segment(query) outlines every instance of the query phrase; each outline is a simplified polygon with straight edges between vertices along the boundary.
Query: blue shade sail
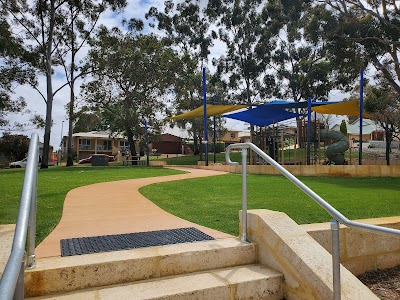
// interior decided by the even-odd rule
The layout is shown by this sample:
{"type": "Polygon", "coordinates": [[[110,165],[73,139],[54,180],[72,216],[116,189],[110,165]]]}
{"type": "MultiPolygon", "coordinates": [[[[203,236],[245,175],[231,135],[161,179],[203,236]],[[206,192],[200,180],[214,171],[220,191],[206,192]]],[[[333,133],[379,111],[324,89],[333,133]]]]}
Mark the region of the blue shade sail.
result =
{"type": "Polygon", "coordinates": [[[263,105],[258,106],[258,107],[244,111],[227,115],[224,115],[224,117],[238,120],[259,126],[267,126],[271,124],[300,116],[303,116],[303,114],[293,113],[294,112],[289,112],[283,109],[276,109],[271,107],[267,107],[263,105]]]}

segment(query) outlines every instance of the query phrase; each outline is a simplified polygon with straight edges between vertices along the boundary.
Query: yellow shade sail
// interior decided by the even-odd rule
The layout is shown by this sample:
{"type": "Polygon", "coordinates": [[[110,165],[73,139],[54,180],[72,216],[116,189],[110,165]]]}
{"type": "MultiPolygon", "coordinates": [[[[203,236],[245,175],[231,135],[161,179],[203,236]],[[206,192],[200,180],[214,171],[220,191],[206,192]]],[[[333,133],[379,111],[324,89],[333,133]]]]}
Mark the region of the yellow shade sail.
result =
{"type": "MultiPolygon", "coordinates": [[[[207,117],[209,117],[219,115],[248,107],[245,105],[214,105],[208,104],[206,105],[207,113],[207,117]]],[[[204,110],[204,108],[205,107],[201,106],[193,110],[182,114],[167,118],[164,120],[180,120],[184,119],[203,118],[204,110]]]]}
{"type": "MultiPolygon", "coordinates": [[[[359,116],[360,110],[359,106],[357,101],[350,101],[348,102],[341,102],[333,104],[329,104],[325,105],[317,106],[312,107],[312,111],[323,114],[348,115],[346,116],[359,116]]],[[[374,118],[374,115],[364,112],[363,113],[363,117],[366,118],[370,118],[368,119],[374,118]]]]}

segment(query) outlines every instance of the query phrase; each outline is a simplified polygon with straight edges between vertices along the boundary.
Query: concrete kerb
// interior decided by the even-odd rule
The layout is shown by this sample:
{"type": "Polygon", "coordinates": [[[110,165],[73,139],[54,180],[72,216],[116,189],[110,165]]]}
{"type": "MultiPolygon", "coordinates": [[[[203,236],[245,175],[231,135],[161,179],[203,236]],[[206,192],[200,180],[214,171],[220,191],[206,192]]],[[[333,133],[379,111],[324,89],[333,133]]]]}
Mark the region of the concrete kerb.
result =
{"type": "MultiPolygon", "coordinates": [[[[259,256],[259,262],[280,272],[284,275],[285,280],[284,291],[287,299],[333,299],[332,264],[332,260],[331,255],[306,232],[302,227],[297,224],[284,213],[266,210],[252,210],[248,212],[248,240],[257,244],[259,256]]],[[[342,299],[354,300],[373,299],[378,299],[371,291],[358,280],[355,276],[342,266],[341,270],[342,292],[342,299]]]]}
{"type": "MultiPolygon", "coordinates": [[[[304,165],[284,165],[284,168],[290,172],[295,176],[325,176],[348,177],[400,177],[400,166],[398,165],[393,166],[379,165],[342,165],[344,166],[312,165],[308,166],[304,165]]],[[[247,170],[249,174],[257,174],[272,175],[281,174],[273,166],[267,165],[248,165],[247,170]]],[[[233,166],[224,164],[204,166],[200,164],[197,167],[201,169],[220,171],[235,173],[241,173],[241,165],[233,166]]]]}

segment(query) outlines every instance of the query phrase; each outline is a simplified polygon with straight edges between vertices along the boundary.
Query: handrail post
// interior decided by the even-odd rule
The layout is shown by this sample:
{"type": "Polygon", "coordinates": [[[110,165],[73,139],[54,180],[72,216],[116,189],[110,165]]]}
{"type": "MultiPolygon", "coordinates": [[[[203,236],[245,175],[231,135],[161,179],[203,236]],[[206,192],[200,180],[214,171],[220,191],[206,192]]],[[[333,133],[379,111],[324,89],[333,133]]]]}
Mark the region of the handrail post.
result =
{"type": "Polygon", "coordinates": [[[241,152],[242,156],[242,230],[241,241],[243,242],[247,242],[247,148],[243,148],[241,152]]]}
{"type": "Polygon", "coordinates": [[[29,219],[28,227],[27,250],[27,263],[26,267],[29,269],[33,269],[36,268],[35,246],[36,230],[36,225],[37,195],[37,170],[36,168],[35,173],[33,180],[32,189],[31,203],[29,219]]]}
{"type": "Polygon", "coordinates": [[[332,240],[333,283],[333,294],[334,300],[341,300],[340,265],[340,244],[339,235],[340,223],[349,227],[396,236],[396,237],[400,237],[400,230],[357,222],[351,221],[333,207],[293,175],[280,165],[273,159],[252,143],[239,143],[235,144],[232,144],[227,147],[225,156],[228,164],[237,166],[238,162],[232,162],[230,158],[231,149],[242,149],[242,225],[242,230],[241,241],[247,241],[247,184],[246,173],[247,175],[246,165],[247,147],[253,150],[282,174],[324,209],[329,214],[334,218],[331,222],[332,240]]]}
{"type": "Polygon", "coordinates": [[[339,233],[340,227],[339,223],[336,219],[332,219],[330,223],[331,227],[332,237],[332,255],[333,277],[333,299],[336,300],[340,300],[341,298],[341,290],[340,267],[340,246],[339,233]]]}

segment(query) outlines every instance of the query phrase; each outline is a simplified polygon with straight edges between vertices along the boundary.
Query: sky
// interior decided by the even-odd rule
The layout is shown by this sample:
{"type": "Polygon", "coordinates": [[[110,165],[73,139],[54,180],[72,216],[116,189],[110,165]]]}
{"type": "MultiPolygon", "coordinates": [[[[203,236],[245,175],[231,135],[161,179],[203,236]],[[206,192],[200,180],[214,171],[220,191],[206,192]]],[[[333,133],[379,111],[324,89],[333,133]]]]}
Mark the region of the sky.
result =
{"type": "MultiPolygon", "coordinates": [[[[135,18],[145,20],[145,15],[148,11],[150,7],[154,6],[161,10],[164,8],[164,0],[128,0],[128,4],[123,13],[117,14],[111,11],[107,11],[102,14],[98,23],[110,28],[116,26],[122,28],[122,20],[125,19],[135,18]]],[[[52,115],[53,121],[50,143],[55,150],[59,149],[61,138],[63,136],[68,135],[68,119],[66,111],[66,106],[69,101],[69,92],[68,88],[64,88],[57,93],[54,98],[52,115]]],[[[15,93],[14,97],[22,96],[27,100],[28,108],[32,113],[40,114],[44,119],[46,111],[46,105],[44,101],[38,93],[28,85],[24,85],[15,87],[15,93]]],[[[55,90],[66,82],[62,68],[56,66],[53,78],[53,90],[55,90]]],[[[226,128],[229,130],[247,130],[248,124],[235,120],[227,119],[226,128]]],[[[211,62],[213,57],[218,57],[223,54],[225,49],[222,42],[215,41],[208,60],[211,62]]],[[[13,134],[21,133],[29,136],[34,132],[38,132],[42,143],[44,131],[33,128],[26,128],[23,132],[14,131],[13,134]]],[[[166,126],[164,132],[171,133],[183,137],[187,137],[186,131],[177,128],[173,129],[166,126]]],[[[333,91],[329,97],[329,101],[341,101],[345,95],[338,91],[333,91]]],[[[11,122],[28,120],[28,115],[22,115],[9,115],[8,118],[11,122]]],[[[39,88],[44,95],[46,90],[45,76],[39,77],[39,88]]],[[[76,82],[75,94],[79,96],[79,85],[82,80],[76,82]]],[[[83,58],[88,49],[84,48],[79,54],[79,59],[83,58]]],[[[195,1],[202,6],[206,5],[206,0],[195,1]]],[[[144,32],[151,30],[147,25],[144,32]]],[[[340,122],[341,118],[336,121],[340,122]]]]}

